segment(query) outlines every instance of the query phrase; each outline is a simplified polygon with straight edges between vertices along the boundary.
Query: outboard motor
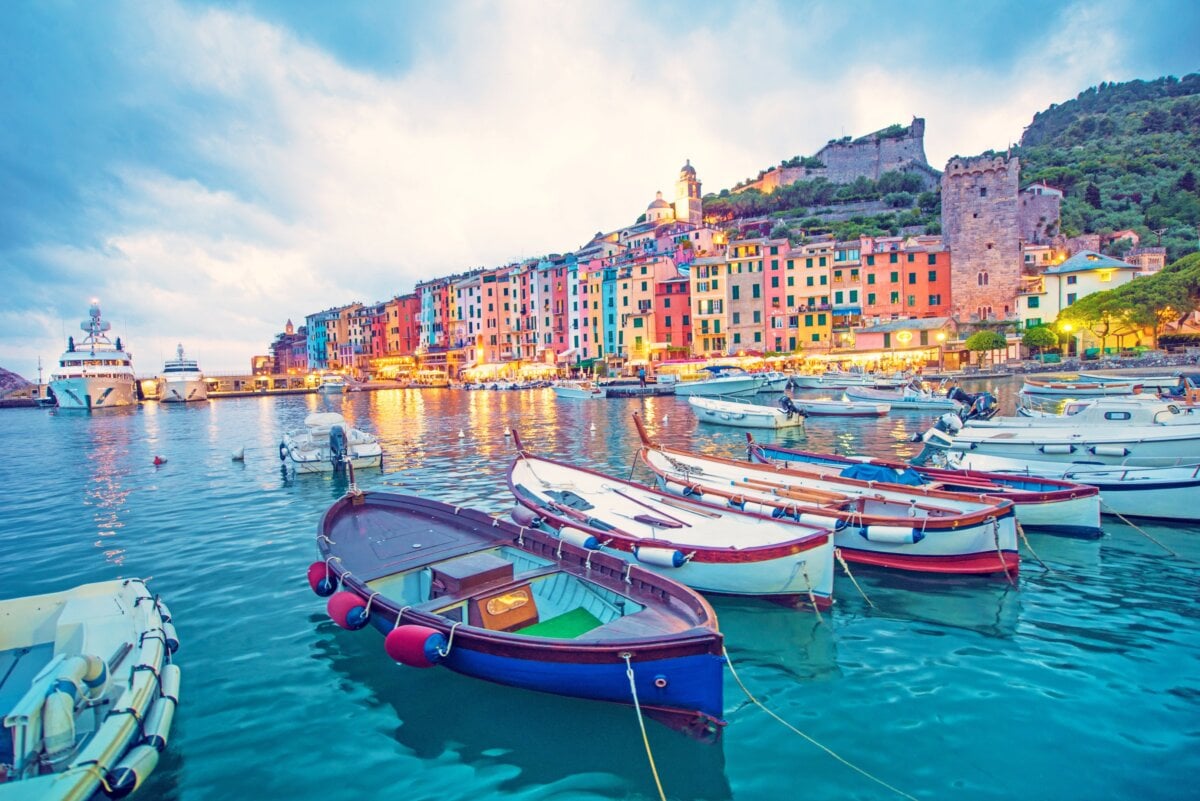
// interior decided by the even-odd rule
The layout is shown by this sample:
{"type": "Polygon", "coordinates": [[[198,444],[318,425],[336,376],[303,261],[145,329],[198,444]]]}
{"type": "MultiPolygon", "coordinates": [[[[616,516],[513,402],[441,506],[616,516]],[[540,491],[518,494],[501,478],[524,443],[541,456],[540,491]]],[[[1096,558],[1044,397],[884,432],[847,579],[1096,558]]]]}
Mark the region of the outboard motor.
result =
{"type": "Polygon", "coordinates": [[[344,427],[340,425],[335,425],[330,430],[329,438],[330,456],[334,471],[338,473],[342,472],[345,468],[345,463],[348,458],[348,448],[346,434],[344,427]]]}
{"type": "Polygon", "coordinates": [[[960,387],[955,387],[948,392],[948,397],[964,405],[966,410],[962,417],[963,422],[975,419],[984,420],[989,419],[997,413],[999,408],[996,397],[988,392],[983,392],[974,394],[966,392],[960,387]]]}
{"type": "Polygon", "coordinates": [[[913,466],[925,466],[935,454],[944,453],[953,445],[954,437],[963,427],[963,422],[958,415],[952,412],[947,412],[940,417],[934,425],[918,438],[925,444],[923,450],[915,457],[908,461],[913,466]]]}
{"type": "Polygon", "coordinates": [[[796,415],[804,416],[804,412],[796,406],[791,398],[785,394],[779,399],[779,408],[786,414],[786,418],[790,420],[796,415]]]}

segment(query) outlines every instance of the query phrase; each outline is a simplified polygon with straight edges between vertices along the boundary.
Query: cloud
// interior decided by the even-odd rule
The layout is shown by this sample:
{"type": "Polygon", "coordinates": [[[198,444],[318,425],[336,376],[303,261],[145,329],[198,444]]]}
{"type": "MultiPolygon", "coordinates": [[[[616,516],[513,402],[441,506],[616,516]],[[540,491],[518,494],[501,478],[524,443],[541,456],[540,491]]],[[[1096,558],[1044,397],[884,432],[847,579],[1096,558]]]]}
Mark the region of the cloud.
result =
{"type": "Polygon", "coordinates": [[[179,340],[211,370],[243,369],[289,318],[353,300],[368,302],[409,290],[417,280],[581,246],[595,231],[631,223],[659,189],[670,197],[679,166],[689,157],[710,192],[726,187],[783,158],[814,151],[832,137],[862,134],[918,114],[928,119],[927,150],[931,164],[1014,142],[1035,112],[1104,79],[1121,79],[1147,48],[1116,33],[1129,9],[1122,4],[1039,7],[1026,15],[996,12],[957,21],[943,6],[880,4],[872,11],[830,3],[687,4],[477,2],[392,11],[310,16],[299,3],[219,6],[134,2],[99,17],[46,5],[13,23],[14,71],[0,81],[0,99],[16,109],[16,128],[0,135],[0,184],[28,201],[0,210],[0,274],[15,291],[0,313],[0,363],[28,373],[39,354],[51,360],[63,349],[61,320],[79,320],[96,294],[148,374],[179,340]],[[372,61],[354,48],[353,27],[366,24],[395,34],[371,36],[372,61]],[[77,51],[50,56],[61,39],[78,41],[77,51]],[[1091,45],[1080,47],[1077,23],[1087,25],[1091,45]]]}

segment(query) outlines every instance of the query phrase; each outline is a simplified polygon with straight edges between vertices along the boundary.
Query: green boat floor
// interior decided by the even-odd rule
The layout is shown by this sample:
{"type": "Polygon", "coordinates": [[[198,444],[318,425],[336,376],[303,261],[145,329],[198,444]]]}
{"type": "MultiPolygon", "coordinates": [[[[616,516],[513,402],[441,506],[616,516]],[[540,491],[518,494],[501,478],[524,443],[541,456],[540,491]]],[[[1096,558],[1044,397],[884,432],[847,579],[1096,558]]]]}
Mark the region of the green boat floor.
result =
{"type": "Polygon", "coordinates": [[[571,611],[537,623],[519,630],[520,634],[525,635],[564,639],[570,639],[575,638],[602,625],[601,621],[586,609],[577,608],[571,611]]]}

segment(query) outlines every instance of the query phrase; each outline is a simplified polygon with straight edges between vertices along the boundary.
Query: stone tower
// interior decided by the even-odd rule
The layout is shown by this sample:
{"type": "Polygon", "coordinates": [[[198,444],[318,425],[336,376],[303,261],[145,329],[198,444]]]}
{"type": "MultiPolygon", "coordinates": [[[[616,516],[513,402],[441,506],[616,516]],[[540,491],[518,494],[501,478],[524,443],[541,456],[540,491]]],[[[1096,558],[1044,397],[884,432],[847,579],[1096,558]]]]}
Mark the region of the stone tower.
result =
{"type": "Polygon", "coordinates": [[[676,184],[675,215],[677,221],[690,223],[698,225],[702,222],[702,208],[701,183],[697,178],[695,169],[691,165],[688,159],[685,164],[680,170],[679,178],[676,184]]]}
{"type": "Polygon", "coordinates": [[[1016,294],[1020,284],[1021,262],[1019,219],[1019,160],[1015,157],[980,157],[971,159],[955,158],[949,162],[942,177],[942,228],[945,245],[951,253],[951,294],[952,314],[961,322],[1011,318],[1016,312],[1016,294]]]}

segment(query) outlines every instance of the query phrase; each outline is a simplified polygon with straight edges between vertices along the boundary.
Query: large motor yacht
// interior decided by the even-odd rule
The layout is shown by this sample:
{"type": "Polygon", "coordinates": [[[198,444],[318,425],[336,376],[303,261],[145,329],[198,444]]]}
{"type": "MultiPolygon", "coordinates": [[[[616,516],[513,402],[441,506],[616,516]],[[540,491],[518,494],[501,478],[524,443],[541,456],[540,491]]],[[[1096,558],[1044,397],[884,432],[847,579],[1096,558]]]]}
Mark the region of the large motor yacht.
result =
{"type": "Polygon", "coordinates": [[[165,361],[162,375],[158,380],[158,399],[163,402],[207,401],[207,387],[204,376],[195,359],[186,359],[183,345],[178,344],[176,358],[165,361]]]}
{"type": "Polygon", "coordinates": [[[82,342],[77,344],[72,336],[68,338],[68,350],[62,354],[57,370],[52,374],[49,386],[60,408],[88,410],[132,405],[138,403],[131,354],[124,349],[119,336],[114,343],[106,336],[112,325],[102,319],[98,301],[93,301],[89,310],[89,319],[81,322],[81,329],[87,333],[82,342]]]}

